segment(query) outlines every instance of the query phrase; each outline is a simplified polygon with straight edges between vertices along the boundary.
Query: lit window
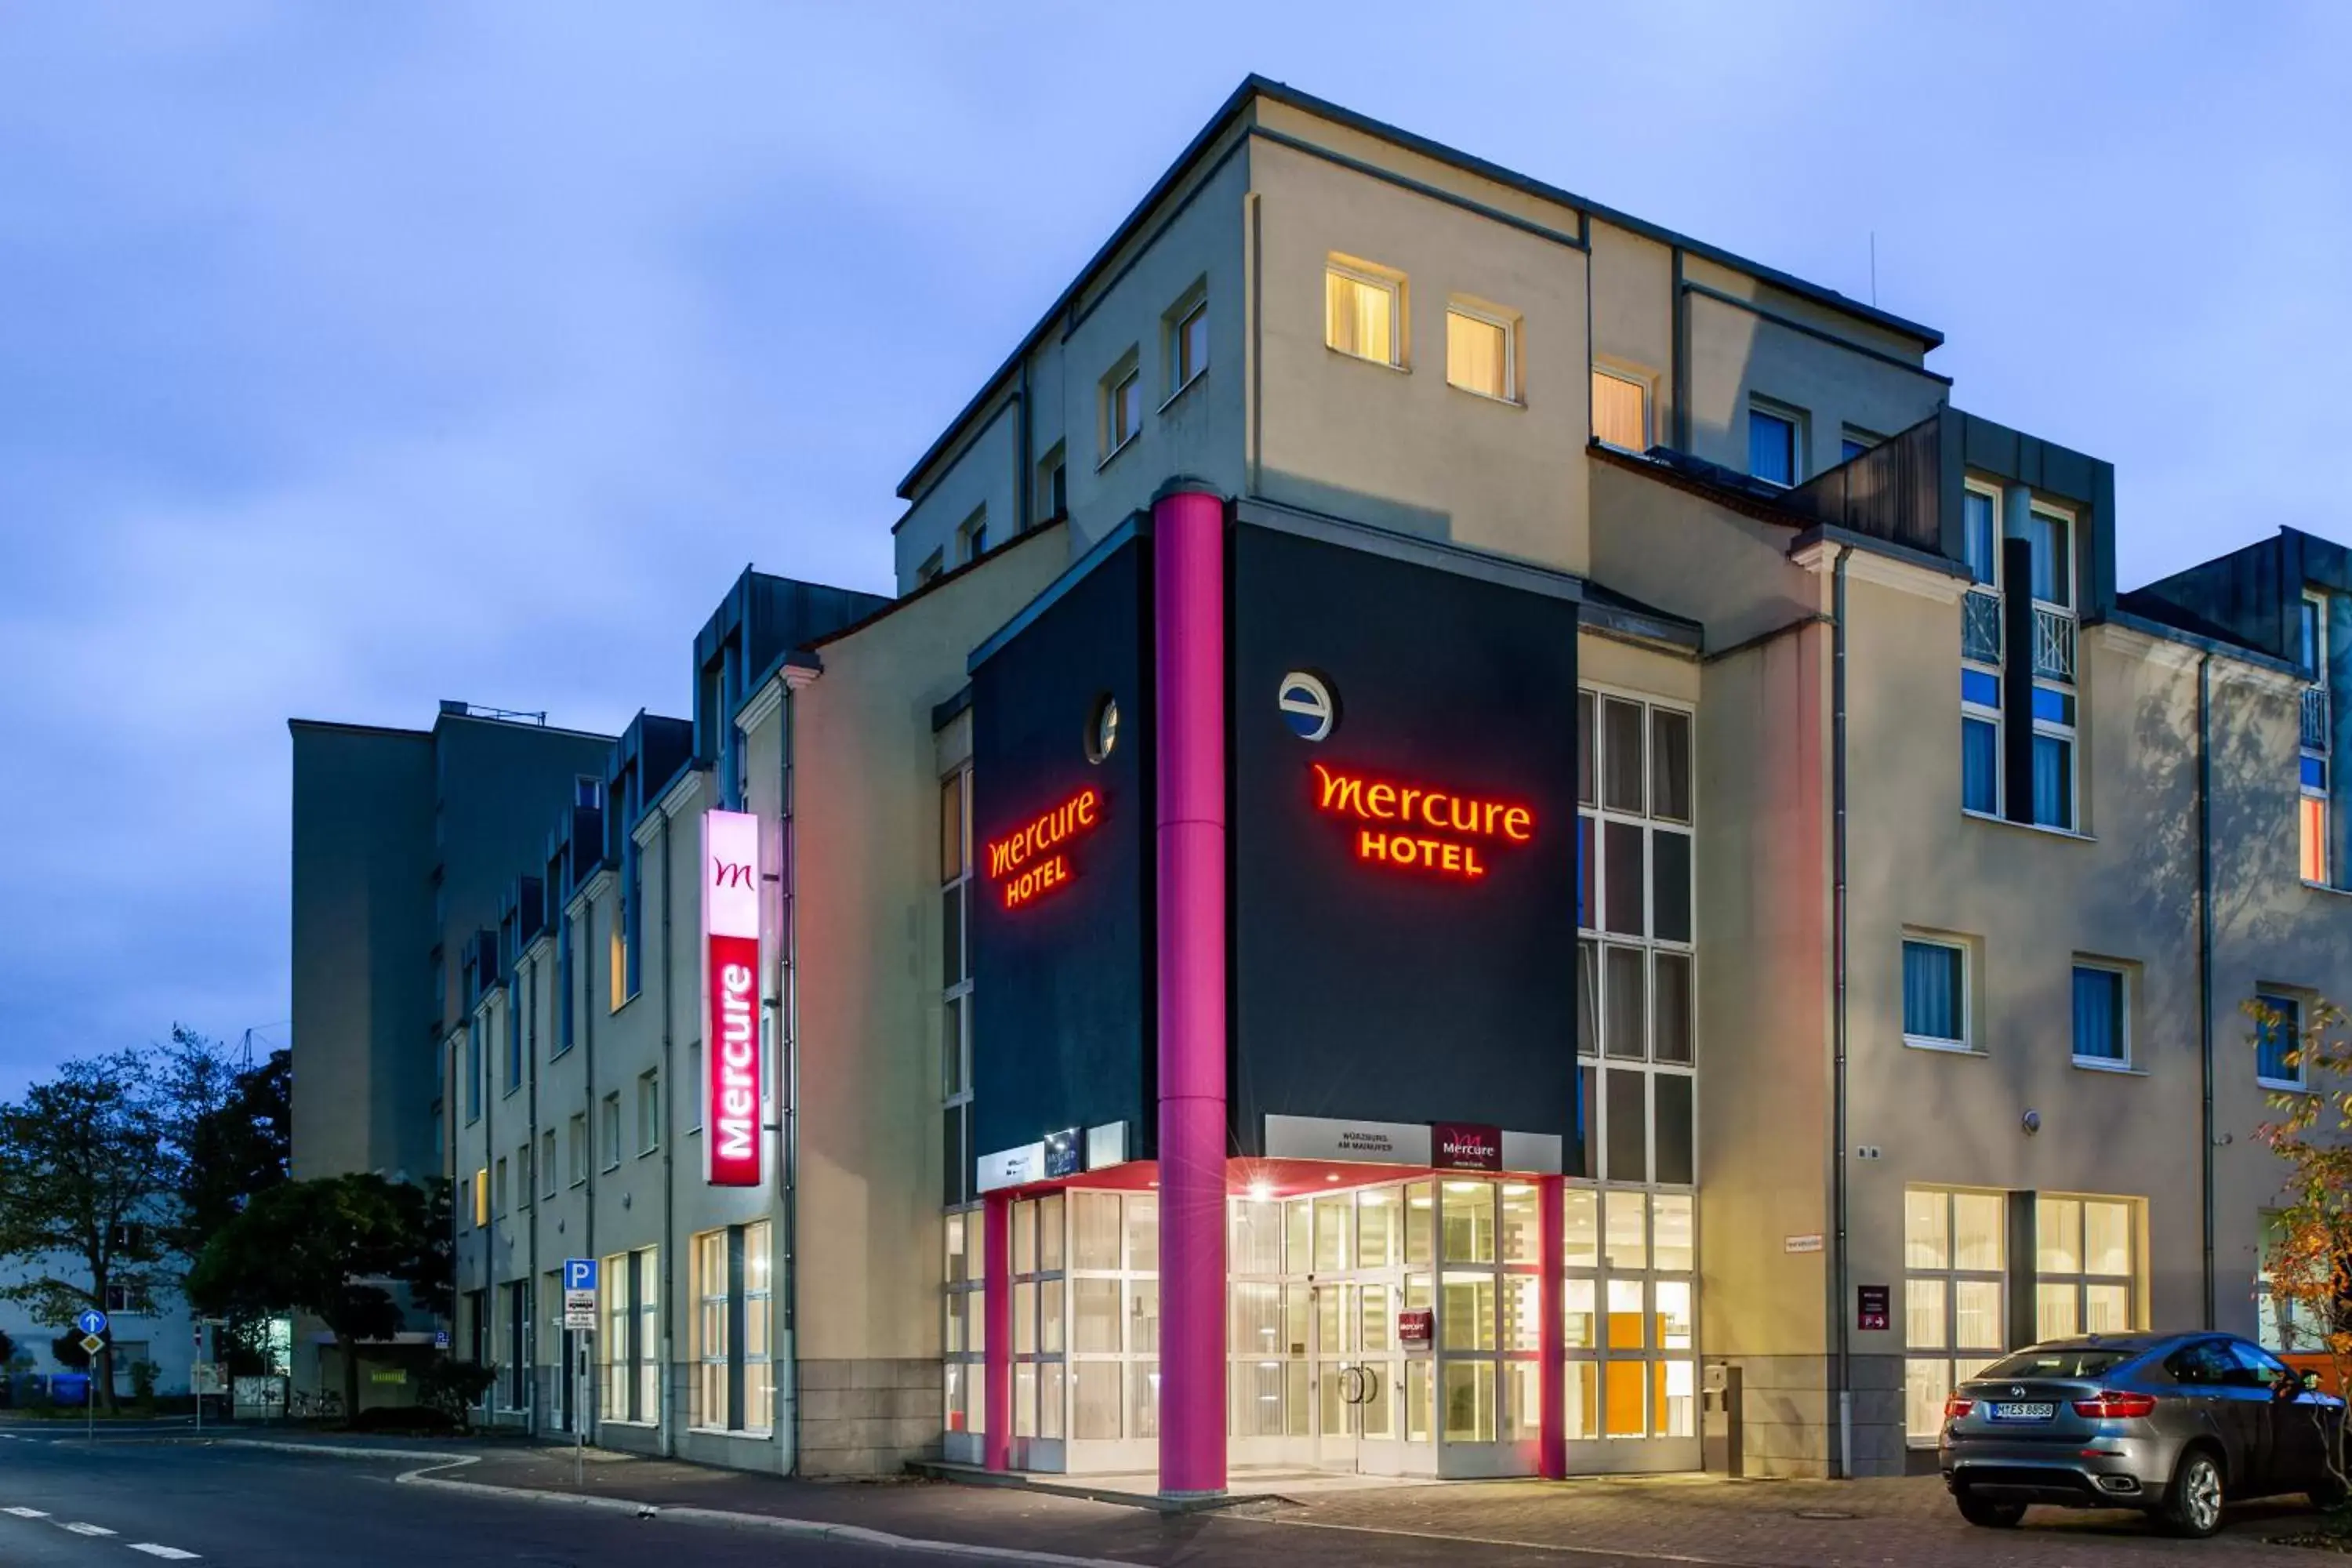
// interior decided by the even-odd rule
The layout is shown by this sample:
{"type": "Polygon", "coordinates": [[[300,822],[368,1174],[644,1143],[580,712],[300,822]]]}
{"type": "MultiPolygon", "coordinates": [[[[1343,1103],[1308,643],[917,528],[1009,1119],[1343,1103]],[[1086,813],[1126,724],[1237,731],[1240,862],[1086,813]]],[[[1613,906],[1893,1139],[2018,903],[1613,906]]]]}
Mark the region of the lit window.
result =
{"type": "MultiPolygon", "coordinates": [[[[2307,784],[2299,798],[2300,871],[2303,881],[2315,885],[2328,884],[2327,835],[2329,805],[2323,787],[2315,793],[2307,784]]],[[[2306,776],[2316,759],[2305,758],[2306,776]]],[[[2326,763],[2317,763],[2323,781],[2326,763]]]]}
{"type": "Polygon", "coordinates": [[[2042,1196],[2036,1202],[2036,1340],[2047,1341],[2084,1334],[2125,1333],[2136,1327],[2137,1289],[2136,1204],[2128,1200],[2042,1196]]]}
{"type": "Polygon", "coordinates": [[[1797,484],[1800,476],[1799,444],[1799,419],[1791,413],[1751,405],[1748,416],[1749,473],[1771,484],[1786,487],[1797,484]]]}
{"type": "Polygon", "coordinates": [[[1511,401],[1516,395],[1515,333],[1510,322],[1503,317],[1457,302],[1447,308],[1447,381],[1450,385],[1497,400],[1511,401]]]}
{"type": "Polygon", "coordinates": [[[2297,999],[2274,994],[2257,994],[2259,1015],[2256,1025],[2257,1078],[2265,1086],[2299,1089],[2306,1085],[2306,1069],[2302,1052],[2301,1005],[2297,999]]]}
{"type": "Polygon", "coordinates": [[[1343,353],[1394,366],[1402,363],[1400,329],[1404,279],[1365,264],[1335,258],[1327,264],[1327,346],[1343,353]]]}
{"type": "Polygon", "coordinates": [[[2128,1065],[2128,1034],[2126,974],[2120,970],[2104,965],[2076,963],[2073,971],[2073,1056],[2077,1062],[2121,1068],[2128,1065]]]}
{"type": "Polygon", "coordinates": [[[1648,433],[1647,387],[1642,383],[1596,367],[1591,374],[1591,406],[1593,437],[1605,445],[1633,452],[1645,452],[1650,443],[1648,433]]]}
{"type": "Polygon", "coordinates": [[[1957,943],[1907,936],[1902,942],[1903,1032],[1907,1044],[1950,1049],[1968,1049],[1967,1014],[1967,950],[1957,943]]]}
{"type": "Polygon", "coordinates": [[[1943,1403],[1955,1384],[1974,1376],[2005,1349],[2006,1205],[2002,1194],[1912,1187],[1905,1192],[1905,1280],[1902,1317],[1906,1362],[1906,1434],[1913,1446],[1934,1446],[1943,1426],[1943,1403]]]}
{"type": "Polygon", "coordinates": [[[1171,394],[1188,385],[1207,369],[1209,362],[1208,326],[1205,300],[1192,304],[1172,326],[1171,332],[1171,394]]]}
{"type": "Polygon", "coordinates": [[[489,1220],[489,1170],[486,1167],[478,1169],[472,1180],[471,1197],[475,1226],[479,1226],[488,1225],[489,1220]]]}

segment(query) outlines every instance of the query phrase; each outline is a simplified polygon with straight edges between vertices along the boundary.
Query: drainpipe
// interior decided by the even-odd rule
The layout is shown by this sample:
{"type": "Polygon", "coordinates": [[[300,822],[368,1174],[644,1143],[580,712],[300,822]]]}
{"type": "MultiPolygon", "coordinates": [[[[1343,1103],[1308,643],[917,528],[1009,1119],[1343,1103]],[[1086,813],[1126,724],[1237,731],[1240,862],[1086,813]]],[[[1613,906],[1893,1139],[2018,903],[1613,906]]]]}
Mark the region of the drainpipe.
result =
{"type": "MultiPolygon", "coordinates": [[[[539,1128],[537,1069],[541,1041],[527,1037],[525,1046],[526,1102],[530,1156],[527,1172],[519,1173],[532,1189],[521,1195],[529,1199],[524,1300],[529,1303],[530,1318],[523,1348],[537,1367],[537,1335],[547,1303],[538,1300],[537,1292],[541,1276],[538,1216],[548,1177],[537,1169],[541,1146],[539,1128]]],[[[529,1407],[526,1414],[526,1431],[534,1437],[541,1436],[544,1402],[535,1371],[528,1386],[529,1407]]],[[[534,961],[525,971],[531,1001],[535,1003],[538,965],[534,961]]],[[[545,921],[546,896],[543,889],[541,914],[545,921]]],[[[536,1017],[535,1009],[526,1016],[536,1017]]]]}
{"type": "Polygon", "coordinates": [[[658,1286],[661,1295],[659,1343],[644,1349],[659,1356],[658,1398],[659,1451],[666,1456],[676,1453],[676,1400],[670,1390],[676,1299],[673,1290],[677,1256],[675,1157],[677,1088],[674,1058],[674,988],[672,917],[675,888],[672,856],[672,818],[665,810],[660,831],[660,873],[663,893],[660,933],[662,989],[661,1083],[667,1090],[661,1110],[667,1125],[661,1127],[664,1194],[663,1240],[658,1286]]]}
{"type": "Polygon", "coordinates": [[[2202,1253],[2203,1328],[2213,1329],[2217,1316],[2217,1279],[2215,1248],[2214,1091],[2215,1068],[2211,964],[2212,960],[2210,721],[2210,653],[2200,654],[2198,712],[2198,777],[2199,974],[2200,1068],[2200,1210],[2202,1253]]]}
{"type": "Polygon", "coordinates": [[[780,1137],[782,1172],[783,1290],[782,1340],[788,1351],[786,1389],[790,1403],[785,1423],[793,1447],[786,1473],[798,1476],[802,1470],[802,1363],[797,1339],[797,1119],[799,1101],[798,1006],[794,764],[798,687],[814,677],[811,671],[796,679],[786,674],[779,719],[782,752],[779,836],[782,877],[779,936],[785,963],[782,1008],[785,1090],[780,1137]]]}
{"type": "Polygon", "coordinates": [[[1853,547],[1842,545],[1833,566],[1832,655],[1833,1055],[1832,1197],[1834,1238],[1832,1311],[1837,1427],[1834,1474],[1853,1478],[1851,1345],[1846,1310],[1850,1272],[1847,1110],[1848,1047],[1847,679],[1847,564],[1853,547]]]}
{"type": "Polygon", "coordinates": [[[1028,356],[1024,353],[1022,361],[1019,387],[1014,395],[1018,402],[1018,414],[1014,470],[1015,535],[1026,534],[1033,523],[1033,479],[1030,451],[1033,440],[1032,416],[1030,402],[1030,368],[1028,356]]]}

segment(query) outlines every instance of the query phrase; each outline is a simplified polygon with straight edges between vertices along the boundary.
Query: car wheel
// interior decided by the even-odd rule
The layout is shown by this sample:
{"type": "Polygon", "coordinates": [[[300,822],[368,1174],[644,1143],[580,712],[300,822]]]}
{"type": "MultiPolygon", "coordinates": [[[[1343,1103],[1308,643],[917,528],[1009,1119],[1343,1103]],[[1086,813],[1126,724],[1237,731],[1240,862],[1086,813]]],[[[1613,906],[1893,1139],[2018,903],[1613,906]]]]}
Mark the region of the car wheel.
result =
{"type": "Polygon", "coordinates": [[[2167,1532],[2190,1538],[2209,1538],[2220,1529],[2222,1513],[2223,1485],[2220,1466],[2210,1450],[2193,1449],[2179,1461],[2157,1517],[2167,1532]]]}
{"type": "Polygon", "coordinates": [[[1974,1526],[1994,1529],[2014,1529],[2023,1519],[2025,1504],[1998,1502],[1979,1499],[1966,1489],[1955,1492],[1955,1501],[1962,1518],[1974,1526]]]}

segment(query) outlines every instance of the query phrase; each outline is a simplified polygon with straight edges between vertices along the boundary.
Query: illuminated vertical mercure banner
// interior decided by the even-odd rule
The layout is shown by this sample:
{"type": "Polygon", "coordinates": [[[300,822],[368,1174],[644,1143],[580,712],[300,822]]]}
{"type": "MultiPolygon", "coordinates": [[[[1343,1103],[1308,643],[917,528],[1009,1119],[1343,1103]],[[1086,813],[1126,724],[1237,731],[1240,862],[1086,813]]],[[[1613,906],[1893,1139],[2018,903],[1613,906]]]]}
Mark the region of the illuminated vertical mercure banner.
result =
{"type": "Polygon", "coordinates": [[[713,810],[703,816],[703,993],[705,1178],[709,1185],[758,1186],[762,1182],[761,1080],[759,961],[759,820],[751,814],[713,810]]]}

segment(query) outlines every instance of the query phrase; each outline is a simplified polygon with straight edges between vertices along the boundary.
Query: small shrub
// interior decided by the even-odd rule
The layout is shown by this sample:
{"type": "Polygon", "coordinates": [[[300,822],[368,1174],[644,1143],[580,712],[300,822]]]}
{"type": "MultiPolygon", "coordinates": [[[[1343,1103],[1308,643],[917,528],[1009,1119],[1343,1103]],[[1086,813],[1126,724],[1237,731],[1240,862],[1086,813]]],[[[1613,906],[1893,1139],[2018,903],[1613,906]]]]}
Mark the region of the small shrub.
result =
{"type": "Polygon", "coordinates": [[[468,1361],[451,1358],[435,1361],[424,1368],[418,1380],[421,1405],[446,1415],[454,1426],[462,1429],[468,1424],[468,1413],[496,1383],[499,1368],[494,1364],[487,1366],[468,1361]]]}

